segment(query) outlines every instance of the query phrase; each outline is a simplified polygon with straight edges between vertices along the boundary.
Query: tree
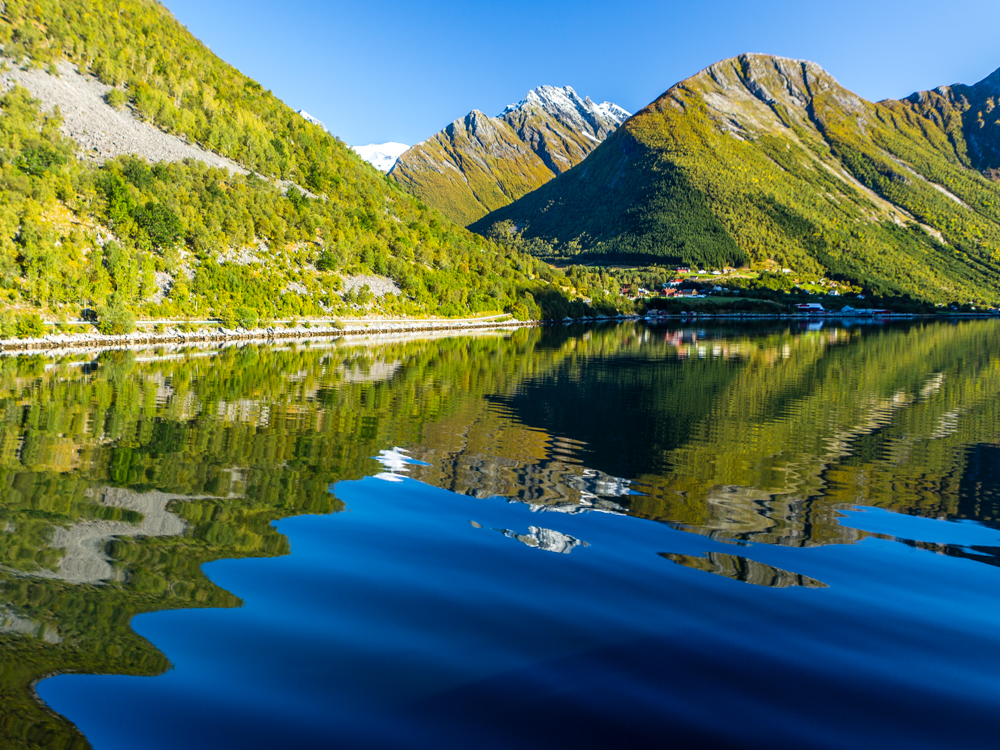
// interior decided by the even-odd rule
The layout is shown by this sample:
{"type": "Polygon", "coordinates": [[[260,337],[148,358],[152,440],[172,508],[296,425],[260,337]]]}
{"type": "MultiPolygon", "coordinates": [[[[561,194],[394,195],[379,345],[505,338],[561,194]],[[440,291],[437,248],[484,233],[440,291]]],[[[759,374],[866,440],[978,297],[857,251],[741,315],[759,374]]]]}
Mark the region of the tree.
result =
{"type": "Polygon", "coordinates": [[[132,213],[134,219],[139,228],[145,232],[154,248],[160,251],[174,247],[184,235],[184,229],[181,220],[172,210],[162,204],[149,201],[145,205],[136,207],[132,213]]]}

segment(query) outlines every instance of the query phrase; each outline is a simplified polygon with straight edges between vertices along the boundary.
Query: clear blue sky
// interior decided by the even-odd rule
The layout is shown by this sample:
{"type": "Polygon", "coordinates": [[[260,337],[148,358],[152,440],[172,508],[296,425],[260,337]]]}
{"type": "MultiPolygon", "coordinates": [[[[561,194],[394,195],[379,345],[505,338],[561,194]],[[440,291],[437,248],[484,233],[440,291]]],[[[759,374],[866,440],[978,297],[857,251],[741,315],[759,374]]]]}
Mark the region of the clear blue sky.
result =
{"type": "Polygon", "coordinates": [[[857,94],[876,100],[958,82],[974,83],[1000,67],[1000,0],[829,0],[822,2],[780,0],[689,2],[642,0],[513,0],[506,2],[367,0],[164,0],[176,17],[220,56],[263,84],[295,109],[304,109],[323,120],[332,131],[353,146],[394,140],[413,145],[474,108],[493,115],[540,84],[568,85],[597,101],[612,100],[634,113],[675,83],[714,62],[747,51],[815,60],[857,94]]]}

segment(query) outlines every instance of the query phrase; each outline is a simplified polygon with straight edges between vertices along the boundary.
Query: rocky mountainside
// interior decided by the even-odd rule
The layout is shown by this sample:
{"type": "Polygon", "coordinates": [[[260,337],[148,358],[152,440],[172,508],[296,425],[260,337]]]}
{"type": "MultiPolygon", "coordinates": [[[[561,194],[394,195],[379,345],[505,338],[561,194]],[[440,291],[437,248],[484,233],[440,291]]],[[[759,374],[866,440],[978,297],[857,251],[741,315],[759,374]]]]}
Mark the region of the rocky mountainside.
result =
{"type": "Polygon", "coordinates": [[[399,158],[390,175],[410,192],[459,223],[467,224],[537,188],[580,162],[628,118],[630,114],[611,102],[596,104],[588,98],[582,98],[570,87],[542,86],[530,92],[523,100],[504,109],[498,117],[490,117],[477,110],[454,122],[432,138],[411,148],[399,158]]]}
{"type": "Polygon", "coordinates": [[[962,162],[995,178],[1000,177],[1000,108],[1000,69],[973,86],[959,84],[913,94],[902,101],[886,100],[880,104],[898,113],[915,118],[916,122],[930,122],[947,135],[955,150],[956,155],[962,162]]]}
{"type": "Polygon", "coordinates": [[[815,63],[761,55],[745,55],[721,62],[676,85],[618,129],[584,161],[542,187],[471,225],[484,234],[501,226],[589,255],[592,260],[669,261],[715,266],[753,264],[829,274],[880,292],[936,301],[1000,302],[1000,185],[989,178],[1000,163],[1000,141],[994,97],[1000,72],[973,86],[955,86],[913,96],[904,101],[868,102],[847,90],[815,63]]]}

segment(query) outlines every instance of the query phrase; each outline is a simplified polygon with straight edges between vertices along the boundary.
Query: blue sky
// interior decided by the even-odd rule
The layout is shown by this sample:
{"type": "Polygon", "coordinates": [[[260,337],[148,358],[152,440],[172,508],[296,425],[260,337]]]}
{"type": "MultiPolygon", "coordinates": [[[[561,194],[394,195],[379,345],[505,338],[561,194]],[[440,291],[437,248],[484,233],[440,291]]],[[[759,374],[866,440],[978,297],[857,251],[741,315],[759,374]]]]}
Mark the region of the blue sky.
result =
{"type": "Polygon", "coordinates": [[[1000,2],[993,0],[831,0],[820,2],[777,0],[697,2],[656,2],[652,0],[518,0],[484,3],[453,0],[364,0],[352,2],[328,0],[164,0],[176,17],[220,56],[260,82],[295,109],[304,109],[323,120],[332,131],[351,145],[392,141],[415,144],[474,108],[493,115],[539,84],[568,85],[597,101],[612,100],[634,113],[680,80],[721,59],[747,51],[815,60],[857,94],[876,100],[957,82],[974,83],[1000,67],[1000,2]]]}

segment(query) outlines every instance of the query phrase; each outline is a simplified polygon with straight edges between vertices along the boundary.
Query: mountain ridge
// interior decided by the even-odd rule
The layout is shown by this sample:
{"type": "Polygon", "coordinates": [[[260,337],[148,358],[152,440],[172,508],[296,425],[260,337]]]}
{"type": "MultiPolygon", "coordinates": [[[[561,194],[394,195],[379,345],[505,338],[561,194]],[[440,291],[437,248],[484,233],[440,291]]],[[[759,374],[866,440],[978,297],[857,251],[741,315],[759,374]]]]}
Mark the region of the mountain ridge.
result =
{"type": "Polygon", "coordinates": [[[623,122],[629,113],[610,102],[596,104],[588,98],[582,98],[570,87],[540,86],[519,102],[508,106],[495,118],[477,110],[455,120],[438,133],[414,146],[402,155],[388,174],[407,190],[460,224],[467,224],[485,215],[488,211],[508,204],[578,163],[623,122]]]}
{"type": "Polygon", "coordinates": [[[911,101],[873,104],[844,88],[816,62],[749,54],[723,60],[676,84],[635,115],[582,162],[544,186],[470,225],[472,229],[489,235],[499,225],[515,228],[526,238],[581,248],[581,259],[791,267],[804,272],[831,274],[883,293],[943,302],[959,298],[994,303],[1000,300],[1000,185],[988,178],[994,144],[1000,144],[986,125],[978,127],[979,143],[970,157],[966,132],[989,106],[981,84],[923,98],[923,107],[911,101]]]}

